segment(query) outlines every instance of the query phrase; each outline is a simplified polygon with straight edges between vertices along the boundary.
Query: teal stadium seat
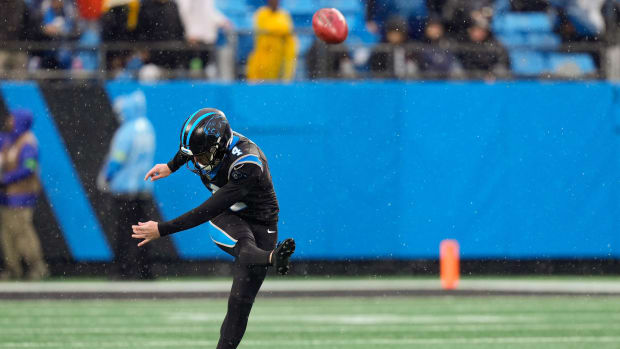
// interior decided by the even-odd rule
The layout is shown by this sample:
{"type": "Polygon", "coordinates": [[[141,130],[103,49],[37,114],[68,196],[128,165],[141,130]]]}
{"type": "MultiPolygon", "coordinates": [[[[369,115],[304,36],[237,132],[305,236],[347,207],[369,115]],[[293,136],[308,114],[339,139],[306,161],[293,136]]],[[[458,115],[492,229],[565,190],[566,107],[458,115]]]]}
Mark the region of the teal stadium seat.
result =
{"type": "Polygon", "coordinates": [[[544,54],[540,52],[532,50],[512,50],[509,52],[512,70],[516,75],[523,76],[537,76],[546,72],[547,70],[547,66],[544,54]]]}
{"type": "Polygon", "coordinates": [[[524,47],[527,43],[526,39],[526,35],[524,33],[516,32],[509,32],[507,33],[498,33],[497,38],[503,46],[504,45],[507,49],[513,48],[524,47]]]}
{"type": "Polygon", "coordinates": [[[552,73],[559,73],[563,70],[577,68],[579,73],[585,75],[595,73],[597,70],[593,59],[591,55],[587,53],[549,53],[548,56],[549,68],[552,73]]]}
{"type": "Polygon", "coordinates": [[[553,33],[539,32],[532,32],[524,35],[525,43],[529,48],[544,49],[553,49],[558,48],[561,44],[561,40],[558,35],[553,33]]]}
{"type": "Polygon", "coordinates": [[[553,28],[551,18],[545,13],[539,13],[536,12],[532,13],[510,13],[496,16],[493,21],[493,31],[498,33],[517,32],[527,33],[538,32],[551,33],[553,28]]]}
{"type": "Polygon", "coordinates": [[[363,3],[359,0],[318,0],[317,3],[319,8],[330,7],[336,8],[345,15],[352,14],[358,14],[364,12],[363,3]]]}

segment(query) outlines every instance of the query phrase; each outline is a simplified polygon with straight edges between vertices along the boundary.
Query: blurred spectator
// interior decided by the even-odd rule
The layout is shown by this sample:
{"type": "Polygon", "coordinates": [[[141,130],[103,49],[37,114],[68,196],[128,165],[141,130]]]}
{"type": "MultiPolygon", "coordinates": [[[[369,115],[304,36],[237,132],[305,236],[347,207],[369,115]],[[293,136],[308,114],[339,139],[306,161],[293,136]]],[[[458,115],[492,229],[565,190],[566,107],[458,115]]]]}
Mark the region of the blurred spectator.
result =
{"type": "Polygon", "coordinates": [[[429,16],[435,16],[433,17],[441,16],[443,9],[450,0],[426,0],[426,5],[428,10],[429,16]]]}
{"type": "Polygon", "coordinates": [[[48,269],[44,259],[39,239],[33,225],[33,213],[40,187],[38,176],[38,152],[37,139],[30,130],[33,119],[32,113],[27,110],[14,110],[6,120],[3,129],[4,133],[1,151],[0,150],[2,172],[0,178],[0,185],[2,189],[0,197],[0,234],[4,257],[5,269],[1,275],[1,279],[17,279],[23,277],[22,258],[28,268],[27,279],[36,280],[46,277],[48,273],[48,269]]]}
{"type": "Polygon", "coordinates": [[[606,37],[607,42],[611,44],[616,43],[620,41],[620,0],[608,0],[605,4],[603,8],[604,18],[606,22],[606,34],[608,34],[606,37]]]}
{"type": "Polygon", "coordinates": [[[370,69],[375,77],[396,78],[405,78],[414,76],[417,72],[418,68],[415,63],[413,53],[407,49],[406,44],[408,40],[407,29],[407,23],[403,18],[395,17],[386,22],[386,33],[385,38],[378,46],[374,48],[369,60],[370,69]]]}
{"type": "MultiPolygon", "coordinates": [[[[101,18],[101,38],[104,43],[127,42],[135,41],[135,32],[138,21],[138,15],[140,7],[140,0],[118,0],[116,1],[109,1],[105,2],[103,10],[104,12],[101,18]]],[[[106,54],[106,66],[108,70],[112,72],[112,75],[116,75],[124,68],[129,56],[133,53],[129,50],[108,50],[106,54]]]]}
{"type": "Polygon", "coordinates": [[[603,17],[602,11],[605,0],[550,0],[553,7],[557,10],[559,19],[559,26],[558,31],[564,42],[568,42],[590,40],[596,40],[605,31],[605,21],[603,17]]]}
{"type": "Polygon", "coordinates": [[[90,71],[92,72],[98,69],[102,62],[99,62],[99,50],[101,42],[100,28],[98,20],[81,20],[81,33],[78,40],[78,48],[74,55],[71,68],[74,70],[90,71]]]}
{"type": "Polygon", "coordinates": [[[114,110],[120,122],[120,126],[113,138],[106,162],[101,171],[98,180],[98,185],[101,190],[109,192],[113,198],[113,207],[115,219],[117,223],[115,240],[115,263],[117,276],[122,279],[149,279],[153,278],[150,267],[148,246],[138,248],[131,238],[131,225],[154,216],[150,203],[152,199],[152,181],[144,181],[144,176],[152,166],[155,149],[155,136],[153,126],[146,116],[146,100],[144,95],[140,90],[134,93],[116,98],[114,102],[114,110]],[[138,264],[138,270],[132,267],[138,264]]]}
{"type": "Polygon", "coordinates": [[[490,20],[493,15],[493,10],[494,0],[445,0],[445,5],[441,8],[441,12],[437,14],[441,19],[445,27],[446,36],[454,40],[459,41],[467,40],[467,31],[469,24],[473,19],[482,20],[490,20]]]}
{"type": "Polygon", "coordinates": [[[72,1],[68,0],[46,0],[42,3],[43,25],[43,30],[44,34],[54,41],[58,42],[59,46],[55,51],[48,51],[42,56],[41,68],[54,69],[67,69],[71,67],[72,59],[72,53],[70,48],[63,46],[62,43],[76,39],[76,10],[72,1]]]}
{"type": "MultiPolygon", "coordinates": [[[[183,42],[184,38],[184,31],[177,6],[175,2],[170,0],[143,0],[139,11],[136,35],[138,41],[159,42],[174,41],[183,42]]],[[[185,65],[185,52],[181,51],[153,49],[149,51],[149,56],[146,63],[151,63],[169,69],[179,68],[185,65]]]]}
{"type": "MultiPolygon", "coordinates": [[[[176,0],[178,5],[185,32],[185,39],[190,46],[196,47],[196,50],[189,52],[190,69],[197,70],[203,67],[215,67],[215,44],[218,37],[218,30],[221,28],[228,30],[232,29],[232,23],[221,12],[216,9],[214,0],[176,0]]],[[[215,69],[205,69],[209,72],[215,69]]]]}
{"type": "Polygon", "coordinates": [[[72,36],[75,32],[75,25],[76,17],[75,8],[72,1],[58,0],[47,0],[42,3],[43,23],[43,30],[48,36],[58,38],[66,38],[72,36]]]}
{"type": "MultiPolygon", "coordinates": [[[[113,60],[114,64],[119,64],[114,66],[113,77],[117,80],[134,80],[138,78],[140,73],[144,67],[144,63],[148,57],[148,52],[144,50],[138,50],[140,51],[135,51],[132,55],[126,58],[120,58],[113,60]]],[[[155,65],[151,64],[151,65],[156,67],[155,65]]]]}
{"type": "Polygon", "coordinates": [[[408,28],[407,33],[410,38],[416,39],[421,37],[425,19],[428,13],[427,5],[426,4],[427,0],[366,0],[366,27],[371,33],[380,34],[384,40],[387,33],[386,25],[390,18],[395,17],[400,17],[406,20],[408,28]]]}
{"type": "Polygon", "coordinates": [[[355,69],[349,55],[347,47],[343,44],[333,45],[329,45],[316,38],[306,54],[306,64],[307,74],[309,79],[329,78],[355,78],[355,69]]]}
{"type": "Polygon", "coordinates": [[[462,75],[462,69],[456,57],[449,49],[450,42],[446,39],[444,27],[441,21],[437,18],[433,17],[428,19],[425,31],[424,43],[430,45],[430,47],[425,47],[416,53],[416,58],[421,71],[432,77],[439,78],[443,78],[456,77],[462,75]]]}
{"type": "MultiPolygon", "coordinates": [[[[23,0],[0,0],[0,24],[0,42],[13,42],[37,39],[38,36],[36,31],[39,27],[40,23],[36,22],[36,17],[32,15],[30,10],[23,0]]],[[[0,74],[10,70],[25,70],[27,65],[28,57],[26,51],[17,49],[11,50],[0,49],[0,74]]]]}
{"type": "Polygon", "coordinates": [[[463,67],[467,71],[477,73],[482,73],[485,78],[494,78],[506,74],[509,65],[507,53],[501,44],[495,39],[490,31],[488,22],[480,20],[473,20],[468,29],[468,36],[465,43],[470,45],[470,47],[459,52],[458,56],[463,67]]]}
{"type": "Polygon", "coordinates": [[[297,46],[297,40],[294,34],[292,18],[286,10],[279,8],[279,0],[268,0],[267,5],[262,7],[257,10],[254,16],[255,43],[253,52],[249,56],[247,67],[247,79],[251,81],[268,80],[275,80],[280,79],[288,81],[292,79],[294,75],[297,46]]]}

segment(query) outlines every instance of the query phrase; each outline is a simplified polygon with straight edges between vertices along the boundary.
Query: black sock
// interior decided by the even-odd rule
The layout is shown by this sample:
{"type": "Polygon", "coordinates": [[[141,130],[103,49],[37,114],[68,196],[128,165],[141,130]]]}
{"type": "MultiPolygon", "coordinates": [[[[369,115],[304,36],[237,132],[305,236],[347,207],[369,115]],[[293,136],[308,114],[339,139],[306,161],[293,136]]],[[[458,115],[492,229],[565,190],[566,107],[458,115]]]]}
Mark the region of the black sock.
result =
{"type": "Polygon", "coordinates": [[[270,261],[270,257],[271,251],[266,251],[261,249],[257,247],[256,243],[253,239],[249,238],[243,238],[238,240],[233,250],[233,251],[238,258],[240,263],[244,265],[255,265],[266,266],[271,265],[270,261]]]}
{"type": "Polygon", "coordinates": [[[229,298],[227,314],[220,330],[220,338],[216,349],[235,349],[239,344],[246,330],[248,319],[253,303],[238,297],[233,296],[229,298]]]}

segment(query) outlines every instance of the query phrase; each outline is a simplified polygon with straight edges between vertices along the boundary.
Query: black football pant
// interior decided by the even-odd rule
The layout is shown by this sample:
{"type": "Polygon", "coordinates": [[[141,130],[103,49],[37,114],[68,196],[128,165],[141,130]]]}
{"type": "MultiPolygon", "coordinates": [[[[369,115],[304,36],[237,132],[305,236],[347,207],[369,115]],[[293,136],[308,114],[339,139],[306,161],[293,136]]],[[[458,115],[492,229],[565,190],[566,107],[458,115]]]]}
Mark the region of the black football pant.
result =
{"type": "Polygon", "coordinates": [[[233,268],[233,281],[231,291],[229,296],[227,313],[220,330],[220,338],[216,349],[232,349],[237,348],[246,330],[249,315],[256,296],[266,276],[269,263],[270,252],[275,248],[277,240],[277,223],[268,224],[250,223],[231,213],[227,212],[220,215],[211,221],[214,228],[211,238],[221,249],[235,257],[233,268]]]}

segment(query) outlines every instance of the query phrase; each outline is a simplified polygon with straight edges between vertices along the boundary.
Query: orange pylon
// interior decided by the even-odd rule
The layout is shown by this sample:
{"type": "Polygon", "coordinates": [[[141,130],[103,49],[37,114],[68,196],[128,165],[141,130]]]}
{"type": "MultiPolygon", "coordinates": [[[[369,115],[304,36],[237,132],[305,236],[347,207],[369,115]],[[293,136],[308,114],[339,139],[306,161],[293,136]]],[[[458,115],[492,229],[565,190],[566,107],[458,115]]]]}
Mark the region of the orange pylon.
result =
{"type": "Polygon", "coordinates": [[[442,288],[448,290],[456,289],[460,278],[459,253],[459,243],[455,240],[447,239],[440,242],[440,277],[442,288]]]}

